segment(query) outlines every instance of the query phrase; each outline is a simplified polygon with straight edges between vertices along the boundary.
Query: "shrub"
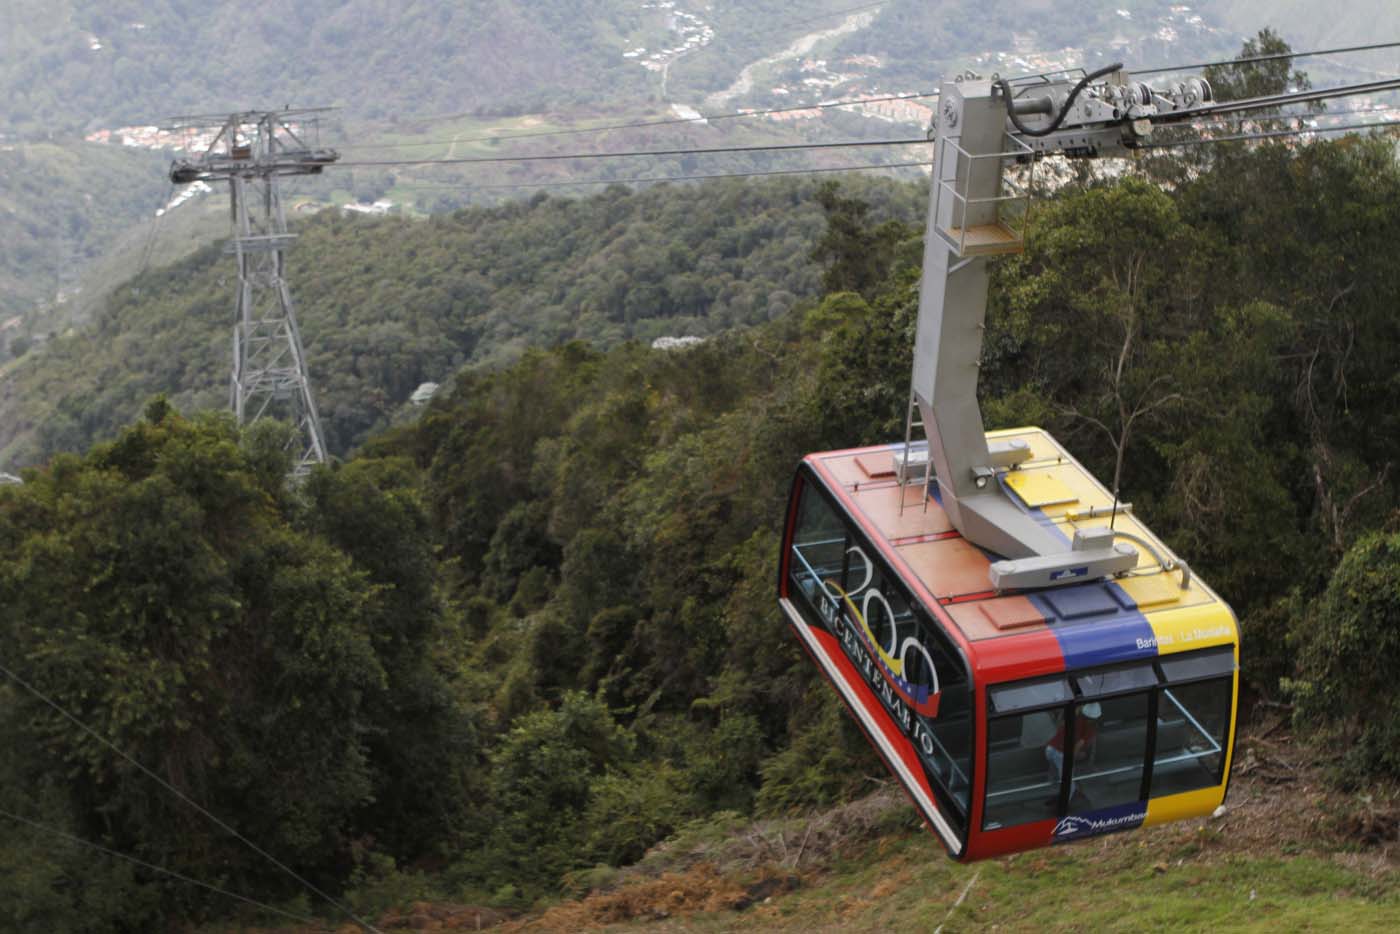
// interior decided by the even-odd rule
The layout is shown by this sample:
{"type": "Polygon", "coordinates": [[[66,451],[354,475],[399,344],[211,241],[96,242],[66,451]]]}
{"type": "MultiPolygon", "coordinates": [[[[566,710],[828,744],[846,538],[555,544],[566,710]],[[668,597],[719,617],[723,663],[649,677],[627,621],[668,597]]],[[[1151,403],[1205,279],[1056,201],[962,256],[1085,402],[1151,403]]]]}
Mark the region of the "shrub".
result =
{"type": "Polygon", "coordinates": [[[1296,618],[1289,638],[1296,650],[1296,678],[1284,681],[1295,700],[1295,726],[1315,732],[1317,740],[1342,751],[1340,775],[1348,783],[1375,776],[1400,776],[1400,682],[1394,675],[1400,668],[1400,533],[1374,533],[1359,540],[1347,551],[1324,593],[1296,618]]]}

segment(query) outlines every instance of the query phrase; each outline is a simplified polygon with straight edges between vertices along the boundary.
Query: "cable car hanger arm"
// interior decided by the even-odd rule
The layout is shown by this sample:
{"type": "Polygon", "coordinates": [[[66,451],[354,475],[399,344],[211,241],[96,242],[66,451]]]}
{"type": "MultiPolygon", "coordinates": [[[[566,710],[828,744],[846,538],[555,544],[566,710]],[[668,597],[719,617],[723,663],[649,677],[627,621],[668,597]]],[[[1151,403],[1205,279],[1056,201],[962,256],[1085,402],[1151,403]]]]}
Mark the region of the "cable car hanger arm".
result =
{"type": "Polygon", "coordinates": [[[906,441],[897,472],[908,482],[915,410],[929,441],[923,480],[927,492],[931,471],[936,471],[940,503],[954,527],[971,543],[1002,557],[989,565],[989,580],[996,590],[1049,587],[1128,573],[1138,565],[1138,549],[1108,528],[1079,528],[1069,537],[1007,490],[1006,477],[1032,456],[1025,443],[988,444],[976,392],[988,290],[986,256],[1021,251],[1024,234],[1003,217],[1004,207],[1029,201],[1036,160],[1051,153],[1086,158],[1125,154],[1143,144],[1156,124],[1187,124],[1216,116],[1400,88],[1400,78],[1216,103],[1209,82],[1200,77],[1183,78],[1160,88],[1133,79],[1116,64],[1082,77],[1022,84],[970,75],[943,84],[933,138],[935,144],[906,441]],[[1004,174],[1015,163],[1029,164],[1029,182],[1020,191],[1004,174]]]}

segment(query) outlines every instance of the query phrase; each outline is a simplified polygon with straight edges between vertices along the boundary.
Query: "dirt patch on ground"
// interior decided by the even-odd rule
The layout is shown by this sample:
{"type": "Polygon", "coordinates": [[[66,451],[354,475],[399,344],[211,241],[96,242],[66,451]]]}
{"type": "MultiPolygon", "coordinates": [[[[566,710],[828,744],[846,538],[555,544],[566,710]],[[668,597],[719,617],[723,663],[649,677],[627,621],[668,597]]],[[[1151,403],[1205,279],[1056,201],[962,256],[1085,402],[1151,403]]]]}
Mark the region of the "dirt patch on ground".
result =
{"type": "Polygon", "coordinates": [[[1393,786],[1376,786],[1360,791],[1343,791],[1327,781],[1326,771],[1333,763],[1318,759],[1316,750],[1304,748],[1288,729],[1288,712],[1258,708],[1238,736],[1225,815],[1218,821],[1220,832],[1227,837],[1229,849],[1258,855],[1354,849],[1392,870],[1400,869],[1400,849],[1395,832],[1400,825],[1400,795],[1393,786]]]}
{"type": "MultiPolygon", "coordinates": [[[[462,931],[481,930],[501,924],[511,917],[509,913],[489,907],[420,902],[399,911],[392,911],[382,916],[376,923],[376,927],[384,931],[462,931]]],[[[359,934],[360,928],[352,926],[348,930],[359,934]]]]}
{"type": "Polygon", "coordinates": [[[554,931],[593,928],[630,921],[659,921],[692,915],[700,912],[741,911],[801,887],[804,881],[797,875],[768,869],[749,881],[721,873],[713,865],[701,865],[684,872],[665,873],[654,879],[636,880],[614,891],[593,894],[581,900],[554,907],[536,917],[504,926],[500,931],[554,931]]]}

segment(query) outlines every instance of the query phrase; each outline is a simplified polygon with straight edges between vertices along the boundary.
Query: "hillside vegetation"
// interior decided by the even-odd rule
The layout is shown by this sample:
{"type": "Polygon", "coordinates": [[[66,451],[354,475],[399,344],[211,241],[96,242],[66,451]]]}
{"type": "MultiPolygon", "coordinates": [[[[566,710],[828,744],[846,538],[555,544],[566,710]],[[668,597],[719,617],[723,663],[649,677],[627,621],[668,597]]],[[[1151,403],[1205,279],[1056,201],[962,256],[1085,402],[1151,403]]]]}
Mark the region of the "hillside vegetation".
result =
{"type": "MultiPolygon", "coordinates": [[[[368,911],[430,897],[517,910],[593,884],[669,837],[683,841],[737,815],[775,817],[852,800],[880,782],[881,767],[786,630],[772,599],[779,530],[793,463],[806,451],[890,440],[901,433],[917,300],[919,229],[837,189],[816,191],[820,295],[676,352],[570,341],[494,369],[466,368],[417,420],[372,437],[352,461],[317,471],[298,495],[283,487],[286,458],[275,424],[239,434],[221,414],[185,418],[157,399],[138,422],[83,455],[61,455],[0,493],[0,627],[11,663],[34,685],[316,880],[368,911]]],[[[1386,733],[1331,687],[1339,670],[1364,673],[1367,689],[1392,695],[1398,562],[1393,527],[1400,399],[1394,377],[1400,270],[1375,254],[1400,236],[1400,177],[1390,140],[1347,140],[1304,147],[1226,151],[1169,194],[1140,176],[1067,190],[1036,212],[1027,253],[997,265],[981,385],[990,428],[1036,421],[1055,432],[1096,474],[1109,477],[1124,450],[1123,498],[1233,604],[1243,620],[1245,679],[1364,754],[1327,758],[1324,777],[1365,784],[1396,775],[1386,733]]],[[[0,731],[13,751],[0,792],[4,809],[304,913],[324,909],[260,857],[220,834],[15,682],[0,686],[0,731]]],[[[257,910],[29,832],[0,838],[0,888],[17,926],[53,930],[150,929],[184,919],[254,919],[257,910]]],[[[1275,863],[1226,868],[1223,884],[1167,864],[1165,885],[1257,888],[1263,898],[1316,895],[1318,883],[1364,893],[1358,924],[1393,906],[1393,887],[1367,885],[1368,872],[1285,850],[1275,863]]],[[[1136,837],[1025,857],[1025,871],[1083,895],[1100,847],[1119,865],[1158,874],[1136,837]]],[[[909,839],[877,843],[872,857],[908,846],[911,884],[942,890],[967,878],[909,839]]],[[[642,203],[664,213],[671,202],[613,192],[591,201],[517,207],[521,220],[642,203]]],[[[429,251],[470,214],[424,226],[444,236],[416,242],[413,227],[393,226],[395,249],[429,251]]],[[[1296,782],[1264,744],[1239,769],[1296,782]]],[[[565,226],[514,247],[541,256],[567,252],[565,226]]],[[[490,269],[536,278],[544,265],[493,253],[490,269]]],[[[988,891],[1010,896],[1022,883],[988,868],[988,891]]],[[[625,288],[621,306],[596,305],[601,320],[628,327],[625,288]]],[[[1385,843],[1395,823],[1384,815],[1358,839],[1385,843]]],[[[1151,917],[1180,922],[1191,905],[1177,897],[1151,917]]],[[[326,219],[344,239],[376,228],[326,219]]],[[[179,340],[199,345],[199,324],[188,314],[179,340]]],[[[670,230],[704,216],[695,201],[670,230]]],[[[890,915],[926,925],[927,909],[890,915]]]]}
{"type": "Polygon", "coordinates": [[[596,98],[603,93],[644,93],[644,72],[621,58],[622,40],[641,14],[634,4],[611,0],[583,0],[566,4],[527,1],[399,4],[373,0],[311,0],[291,6],[259,0],[251,3],[164,3],[23,0],[7,4],[0,30],[5,52],[0,69],[0,114],[13,131],[80,130],[91,125],[149,124],[177,114],[242,110],[256,102],[279,107],[293,94],[295,106],[357,104],[365,117],[383,117],[405,109],[423,112],[538,109],[547,98],[596,98]]]}
{"type": "MultiPolygon", "coordinates": [[[[60,288],[71,290],[80,283],[83,268],[103,254],[138,218],[150,220],[169,186],[163,176],[164,160],[156,154],[102,146],[37,143],[0,146],[0,253],[0,322],[55,299],[60,288]]],[[[0,359],[4,358],[5,337],[0,335],[0,359]]]]}
{"type": "MultiPolygon", "coordinates": [[[[289,255],[288,272],[331,449],[342,455],[392,418],[422,381],[443,381],[464,364],[492,365],[515,359],[526,348],[580,338],[608,346],[629,338],[710,334],[775,318],[818,290],[820,270],[809,255],[823,227],[822,214],[811,179],[718,182],[702,187],[658,187],[635,193],[619,186],[586,199],[539,197],[490,209],[470,209],[420,222],[401,218],[359,219],[326,212],[296,227],[301,236],[289,255]]],[[[112,436],[155,392],[165,392],[182,408],[220,407],[226,398],[236,270],[217,243],[178,265],[152,270],[116,291],[93,327],[44,346],[0,378],[0,464],[23,465],[112,436]]],[[[923,210],[917,187],[878,180],[852,180],[850,184],[878,204],[877,215],[912,219],[923,210]]]]}

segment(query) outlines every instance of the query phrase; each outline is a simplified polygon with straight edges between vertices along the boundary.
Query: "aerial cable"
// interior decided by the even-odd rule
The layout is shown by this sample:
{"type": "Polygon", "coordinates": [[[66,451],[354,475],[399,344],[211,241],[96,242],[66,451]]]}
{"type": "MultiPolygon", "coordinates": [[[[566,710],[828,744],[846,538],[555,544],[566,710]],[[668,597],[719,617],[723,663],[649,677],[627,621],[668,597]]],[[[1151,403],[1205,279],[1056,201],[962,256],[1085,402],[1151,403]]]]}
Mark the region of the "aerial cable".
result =
{"type": "Polygon", "coordinates": [[[177,186],[172,181],[166,190],[163,198],[152,218],[141,254],[136,276],[141,275],[147,268],[161,221],[169,206],[177,186]]]}
{"type": "Polygon", "coordinates": [[[580,128],[512,134],[495,135],[388,144],[371,144],[343,147],[344,151],[360,151],[394,149],[464,143],[506,141],[572,135],[582,135],[620,130],[687,124],[694,124],[819,109],[837,108],[854,105],[923,99],[938,97],[940,92],[936,91],[819,102],[813,104],[774,108],[728,112],[710,115],[702,114],[696,117],[672,118],[580,128]]]}
{"type": "Polygon", "coordinates": [[[341,161],[334,165],[344,167],[422,166],[461,164],[476,164],[557,161],[652,156],[666,156],[830,149],[892,145],[927,145],[931,142],[926,138],[863,141],[859,140],[821,143],[767,144],[762,145],[627,151],[475,157],[460,157],[449,159],[341,161]]]}
{"type": "MultiPolygon", "coordinates": [[[[597,133],[619,130],[715,121],[860,104],[922,99],[938,96],[938,90],[917,93],[826,102],[809,105],[722,113],[691,118],[673,118],[606,125],[595,127],[457,138],[458,143],[485,142],[597,133]]],[[[1285,58],[1309,57],[1399,47],[1400,41],[1370,45],[1300,52],[1280,53],[1254,57],[1184,65],[1163,66],[1131,71],[1135,75],[1141,75],[1254,63],[1285,58]]],[[[448,140],[430,141],[343,147],[348,151],[394,149],[447,144],[448,140]]],[[[475,114],[458,113],[433,116],[410,120],[411,125],[454,119],[475,114]]],[[[1012,78],[1012,81],[1058,72],[1049,72],[1012,78]]],[[[853,12],[862,8],[855,8],[844,12],[853,12]]]]}
{"type": "Polygon", "coordinates": [[[305,924],[315,925],[328,931],[332,929],[313,918],[293,913],[230,890],[224,889],[180,873],[109,848],[66,832],[29,819],[0,808],[0,816],[4,817],[72,844],[89,848],[105,855],[128,862],[140,867],[254,906],[262,910],[305,924]]]}
{"type": "Polygon", "coordinates": [[[1278,53],[1219,61],[1172,66],[1164,66],[1147,69],[1135,69],[1130,72],[1134,75],[1142,75],[1217,67],[1235,66],[1284,59],[1293,59],[1400,47],[1400,41],[1311,51],[1278,53]]]}
{"type": "MultiPolygon", "coordinates": [[[[1320,111],[1296,111],[1252,116],[1247,119],[1257,122],[1303,119],[1323,119],[1347,115],[1364,114],[1386,115],[1400,109],[1400,104],[1386,105],[1382,104],[1374,106],[1320,111]]],[[[1223,124],[1225,121],[1216,121],[1223,124]]]]}
{"type": "Polygon", "coordinates": [[[738,172],[661,176],[648,176],[531,183],[434,185],[412,185],[394,186],[398,190],[422,191],[443,190],[457,191],[464,190],[498,190],[529,189],[597,185],[645,183],[659,183],[675,181],[776,176],[838,172],[847,172],[930,166],[928,161],[906,162],[773,170],[742,171],[738,172]]]}
{"type": "Polygon", "coordinates": [[[1307,127],[1229,136],[1144,144],[1138,148],[1144,149],[1165,149],[1178,147],[1276,138],[1309,134],[1334,133],[1399,126],[1400,119],[1382,122],[1362,123],[1330,127],[1307,127]]]}
{"type": "MultiPolygon", "coordinates": [[[[343,147],[347,151],[391,150],[459,143],[491,142],[590,134],[623,130],[708,122],[862,104],[924,99],[937,97],[939,92],[933,91],[824,102],[808,105],[730,112],[686,118],[671,118],[579,128],[521,133],[488,135],[453,139],[343,147]]],[[[1131,71],[1135,75],[1141,75],[1253,63],[1280,59],[1318,56],[1399,47],[1400,41],[1370,45],[1298,52],[1282,53],[1194,64],[1167,66],[1131,71]]],[[[472,114],[447,114],[410,121],[415,124],[453,119],[472,114]]],[[[859,7],[844,12],[853,12],[866,7],[859,7]]],[[[1022,80],[1023,76],[1009,80],[1022,80]]]]}
{"type": "Polygon", "coordinates": [[[0,672],[32,694],[92,738],[115,753],[183,802],[203,814],[206,818],[237,839],[312,892],[332,905],[362,928],[374,934],[383,934],[377,928],[360,918],[349,908],[317,887],[208,810],[187,796],[161,777],[80,720],[74,715],[1,663],[0,672]]]}
{"type": "Polygon", "coordinates": [[[1158,114],[1151,118],[1154,124],[1172,124],[1221,114],[1234,113],[1363,94],[1400,90],[1400,77],[1391,77],[1377,81],[1268,95],[1224,101],[1215,101],[1190,108],[1158,114]]]}

